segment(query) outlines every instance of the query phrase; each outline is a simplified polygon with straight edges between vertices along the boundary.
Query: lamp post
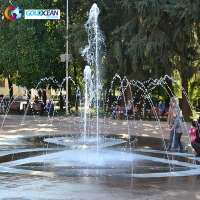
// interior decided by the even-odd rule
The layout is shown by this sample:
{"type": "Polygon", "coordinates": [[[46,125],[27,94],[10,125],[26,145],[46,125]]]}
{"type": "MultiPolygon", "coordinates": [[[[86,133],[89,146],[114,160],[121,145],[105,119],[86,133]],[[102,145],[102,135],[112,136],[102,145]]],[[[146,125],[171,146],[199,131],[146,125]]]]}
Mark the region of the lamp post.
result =
{"type": "Polygon", "coordinates": [[[68,43],[68,35],[69,25],[68,10],[68,0],[66,0],[66,56],[65,54],[66,60],[65,59],[66,63],[66,115],[67,115],[69,114],[68,109],[68,102],[69,104],[68,99],[68,72],[69,62],[69,58],[68,43]]]}
{"type": "Polygon", "coordinates": [[[66,31],[65,38],[66,36],[65,45],[65,53],[60,55],[61,62],[65,62],[66,66],[65,64],[65,71],[66,81],[65,79],[66,85],[66,98],[65,102],[66,106],[66,115],[70,114],[69,113],[68,108],[69,101],[68,100],[68,82],[69,82],[68,78],[68,74],[69,62],[72,61],[72,57],[73,56],[69,55],[69,51],[68,46],[69,48],[68,42],[69,42],[68,38],[69,39],[68,35],[69,27],[69,14],[68,10],[69,12],[68,0],[66,0],[66,31]]]}

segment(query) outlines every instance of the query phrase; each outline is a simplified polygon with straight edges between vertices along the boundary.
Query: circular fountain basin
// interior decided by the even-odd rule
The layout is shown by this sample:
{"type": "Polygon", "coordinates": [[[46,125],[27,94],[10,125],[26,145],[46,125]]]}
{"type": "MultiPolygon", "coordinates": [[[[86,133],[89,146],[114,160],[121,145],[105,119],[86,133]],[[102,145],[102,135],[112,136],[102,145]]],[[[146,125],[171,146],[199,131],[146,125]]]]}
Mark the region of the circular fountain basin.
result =
{"type": "MultiPolygon", "coordinates": [[[[96,146],[96,138],[94,137],[89,138],[83,142],[83,138],[78,137],[67,136],[63,137],[45,138],[42,142],[54,144],[55,148],[45,148],[43,152],[39,149],[31,150],[33,153],[31,157],[31,153],[27,156],[23,158],[17,158],[20,152],[16,153],[15,159],[1,164],[1,168],[4,172],[26,174],[32,174],[46,176],[62,176],[77,177],[75,176],[86,177],[113,176],[145,178],[179,176],[188,176],[200,174],[200,170],[199,165],[192,163],[193,157],[191,154],[182,154],[174,153],[166,154],[166,152],[161,150],[156,150],[141,148],[136,148],[130,147],[130,142],[119,136],[114,138],[102,136],[98,140],[100,143],[98,152],[96,146]]],[[[132,143],[136,140],[132,140],[131,143],[132,143]]],[[[21,153],[23,155],[23,149],[21,153]]],[[[139,137],[138,141],[140,141],[139,137]]]]}

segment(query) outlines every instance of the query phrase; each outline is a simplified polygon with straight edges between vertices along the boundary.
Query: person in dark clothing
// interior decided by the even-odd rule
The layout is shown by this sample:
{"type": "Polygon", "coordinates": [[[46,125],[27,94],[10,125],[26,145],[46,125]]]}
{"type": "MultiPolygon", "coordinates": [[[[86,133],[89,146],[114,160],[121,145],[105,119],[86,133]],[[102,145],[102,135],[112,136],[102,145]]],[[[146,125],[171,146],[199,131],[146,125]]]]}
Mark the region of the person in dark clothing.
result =
{"type": "Polygon", "coordinates": [[[160,116],[164,115],[165,109],[165,102],[164,104],[161,100],[158,105],[159,115],[160,116]]]}
{"type": "Polygon", "coordinates": [[[200,117],[199,115],[197,126],[198,137],[200,138],[200,117]]]}
{"type": "Polygon", "coordinates": [[[189,131],[190,134],[191,144],[196,153],[196,156],[199,157],[200,157],[200,140],[198,126],[198,122],[194,120],[192,121],[192,125],[189,131]]]}
{"type": "Polygon", "coordinates": [[[41,106],[40,115],[42,116],[43,115],[45,110],[45,106],[43,102],[42,101],[41,106]]]}
{"type": "Polygon", "coordinates": [[[40,101],[42,98],[42,91],[40,90],[38,90],[38,94],[40,101]]]}
{"type": "Polygon", "coordinates": [[[53,117],[54,113],[54,104],[52,100],[49,100],[47,104],[46,105],[46,110],[48,114],[49,117],[53,117]]]}
{"type": "Polygon", "coordinates": [[[116,119],[116,105],[112,105],[111,110],[112,118],[115,119],[116,119]]]}
{"type": "Polygon", "coordinates": [[[46,91],[44,89],[42,92],[42,99],[44,106],[46,106],[47,96],[46,91]]]}

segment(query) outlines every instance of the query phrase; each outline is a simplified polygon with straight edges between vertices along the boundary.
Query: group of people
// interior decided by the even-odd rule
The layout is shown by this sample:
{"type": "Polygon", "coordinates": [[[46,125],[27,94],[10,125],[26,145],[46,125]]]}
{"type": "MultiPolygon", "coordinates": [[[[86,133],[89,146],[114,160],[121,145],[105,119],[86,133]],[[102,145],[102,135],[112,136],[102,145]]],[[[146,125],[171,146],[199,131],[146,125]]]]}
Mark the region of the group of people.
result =
{"type": "Polygon", "coordinates": [[[36,96],[35,95],[34,105],[36,106],[33,106],[33,109],[40,112],[41,116],[44,112],[47,112],[48,116],[51,117],[54,115],[54,104],[53,100],[50,99],[45,101],[44,103],[44,101],[40,102],[38,97],[36,96]]]}
{"type": "Polygon", "coordinates": [[[123,119],[128,117],[132,115],[133,115],[134,111],[134,107],[132,102],[130,101],[127,102],[129,103],[125,106],[127,107],[120,105],[117,104],[112,107],[112,115],[113,119],[123,119]]]}
{"type": "MultiPolygon", "coordinates": [[[[168,115],[168,123],[170,131],[169,143],[167,149],[169,151],[178,151],[182,152],[183,150],[183,146],[181,141],[181,137],[183,133],[184,127],[182,112],[180,109],[178,101],[178,99],[173,97],[170,102],[170,105],[168,115]]],[[[196,156],[200,156],[200,119],[198,120],[193,120],[192,123],[191,127],[189,131],[190,141],[191,139],[191,144],[196,153],[196,156]]]]}
{"type": "Polygon", "coordinates": [[[165,115],[166,111],[165,102],[160,101],[155,107],[149,107],[147,106],[145,107],[140,104],[132,102],[134,101],[128,100],[125,105],[123,100],[114,103],[112,106],[111,110],[113,119],[124,119],[129,118],[133,116],[138,117],[146,117],[150,118],[155,115],[155,113],[160,117],[165,115]]]}
{"type": "MultiPolygon", "coordinates": [[[[182,142],[181,143],[181,138],[184,132],[186,132],[187,128],[183,122],[183,117],[182,112],[179,106],[179,102],[178,98],[174,97],[172,97],[170,101],[168,112],[168,120],[167,118],[169,128],[170,130],[169,142],[167,147],[167,151],[176,151],[183,152],[184,148],[182,142]]],[[[189,133],[191,144],[196,153],[196,156],[200,156],[200,117],[199,120],[193,120],[190,128],[189,133]]],[[[123,119],[132,115],[136,111],[138,111],[134,107],[132,102],[128,101],[126,108],[117,104],[112,107],[112,117],[115,119],[123,119]]],[[[158,113],[162,116],[166,109],[165,107],[165,103],[163,102],[159,102],[158,107],[158,113]]]]}

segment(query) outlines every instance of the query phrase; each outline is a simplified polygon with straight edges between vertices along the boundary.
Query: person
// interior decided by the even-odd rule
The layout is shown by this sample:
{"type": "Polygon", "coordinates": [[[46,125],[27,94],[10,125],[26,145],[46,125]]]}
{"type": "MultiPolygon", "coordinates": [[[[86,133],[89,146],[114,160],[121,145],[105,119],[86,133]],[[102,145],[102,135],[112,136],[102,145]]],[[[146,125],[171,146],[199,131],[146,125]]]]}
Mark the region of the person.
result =
{"type": "Polygon", "coordinates": [[[116,108],[117,106],[116,105],[112,105],[111,110],[112,114],[112,118],[115,119],[116,119],[117,115],[116,117],[116,108]]]}
{"type": "Polygon", "coordinates": [[[169,105],[169,109],[168,116],[167,120],[169,128],[170,128],[170,132],[169,143],[167,149],[169,151],[171,150],[174,136],[174,132],[172,131],[171,130],[172,125],[173,121],[173,114],[174,102],[172,98],[171,99],[169,105]]]}
{"type": "Polygon", "coordinates": [[[42,99],[44,106],[46,106],[47,96],[46,91],[44,89],[42,92],[42,99]]]}
{"type": "Polygon", "coordinates": [[[165,110],[165,102],[164,104],[161,100],[158,105],[159,115],[162,116],[164,114],[165,110]]]}
{"type": "Polygon", "coordinates": [[[116,109],[116,119],[123,119],[124,114],[124,110],[122,106],[118,105],[117,104],[115,111],[116,109]]]}
{"type": "Polygon", "coordinates": [[[199,116],[197,125],[198,135],[200,138],[200,116],[199,116]]]}
{"type": "Polygon", "coordinates": [[[131,101],[129,99],[127,106],[127,112],[128,116],[126,117],[131,117],[129,116],[133,115],[133,105],[131,101]]]}
{"type": "Polygon", "coordinates": [[[182,130],[182,124],[181,111],[178,104],[178,100],[176,98],[172,98],[170,104],[168,120],[170,130],[170,134],[169,143],[167,150],[170,151],[172,150],[177,152],[178,148],[181,153],[183,150],[183,146],[181,142],[182,130]]]}
{"type": "Polygon", "coordinates": [[[54,114],[54,105],[52,100],[49,100],[46,105],[46,110],[48,114],[49,117],[52,117],[54,114]]]}
{"type": "Polygon", "coordinates": [[[193,119],[191,127],[189,131],[190,134],[191,144],[196,153],[196,156],[199,157],[200,157],[200,139],[198,129],[198,123],[195,119],[194,121],[193,119]]]}

